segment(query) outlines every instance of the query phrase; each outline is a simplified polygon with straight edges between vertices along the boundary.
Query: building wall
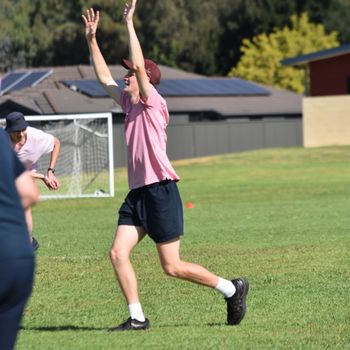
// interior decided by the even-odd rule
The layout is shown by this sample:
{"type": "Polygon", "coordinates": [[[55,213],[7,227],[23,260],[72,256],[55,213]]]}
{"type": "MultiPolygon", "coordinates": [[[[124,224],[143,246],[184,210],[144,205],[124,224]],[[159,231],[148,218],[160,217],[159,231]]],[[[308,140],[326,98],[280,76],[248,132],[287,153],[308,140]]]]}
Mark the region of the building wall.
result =
{"type": "Polygon", "coordinates": [[[350,94],[349,88],[350,72],[350,53],[347,54],[317,61],[310,62],[310,95],[313,96],[339,95],[350,94]]]}
{"type": "Polygon", "coordinates": [[[305,97],[303,100],[303,145],[306,147],[314,147],[336,145],[350,145],[350,96],[344,95],[340,96],[310,97],[305,97]]]}
{"type": "MultiPolygon", "coordinates": [[[[296,118],[268,118],[257,120],[223,121],[221,122],[198,122],[169,124],[167,131],[168,138],[167,151],[168,155],[171,160],[199,157],[264,148],[279,147],[302,146],[302,122],[300,117],[296,118]]],[[[114,161],[115,167],[126,166],[126,151],[123,139],[123,125],[118,124],[114,124],[114,161]]]]}

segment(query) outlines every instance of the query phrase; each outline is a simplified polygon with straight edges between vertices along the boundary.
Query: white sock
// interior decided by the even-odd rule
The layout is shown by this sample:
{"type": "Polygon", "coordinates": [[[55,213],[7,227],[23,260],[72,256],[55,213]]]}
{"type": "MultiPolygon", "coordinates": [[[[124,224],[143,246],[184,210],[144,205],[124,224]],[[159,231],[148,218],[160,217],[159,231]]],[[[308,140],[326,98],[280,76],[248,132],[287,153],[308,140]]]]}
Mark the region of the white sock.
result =
{"type": "Polygon", "coordinates": [[[235,286],[233,284],[230,280],[222,279],[224,278],[219,277],[217,286],[214,288],[223,294],[225,298],[227,298],[231,297],[235,294],[236,290],[235,286]]]}
{"type": "Polygon", "coordinates": [[[132,304],[129,304],[128,306],[130,317],[133,319],[137,319],[137,320],[142,322],[146,320],[145,319],[142,308],[140,303],[136,303],[132,304]]]}

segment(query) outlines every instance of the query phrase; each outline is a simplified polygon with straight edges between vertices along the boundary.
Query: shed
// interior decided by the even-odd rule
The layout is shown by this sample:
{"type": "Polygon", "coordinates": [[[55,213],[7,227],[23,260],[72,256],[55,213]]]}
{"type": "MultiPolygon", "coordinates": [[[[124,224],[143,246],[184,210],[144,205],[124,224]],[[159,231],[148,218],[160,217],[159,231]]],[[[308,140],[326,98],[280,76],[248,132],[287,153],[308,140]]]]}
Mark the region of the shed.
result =
{"type": "Polygon", "coordinates": [[[285,65],[304,66],[309,69],[309,80],[310,84],[309,91],[309,96],[343,95],[350,94],[350,44],[346,44],[335,48],[323,50],[308,54],[286,59],[281,62],[285,65]]]}

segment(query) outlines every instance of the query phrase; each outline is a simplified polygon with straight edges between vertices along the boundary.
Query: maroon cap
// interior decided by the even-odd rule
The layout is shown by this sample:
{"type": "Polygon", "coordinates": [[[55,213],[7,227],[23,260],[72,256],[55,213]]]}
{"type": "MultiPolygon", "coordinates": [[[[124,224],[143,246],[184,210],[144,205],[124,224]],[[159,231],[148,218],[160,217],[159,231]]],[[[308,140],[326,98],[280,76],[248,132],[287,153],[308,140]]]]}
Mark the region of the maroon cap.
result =
{"type": "MultiPolygon", "coordinates": [[[[159,68],[157,64],[153,61],[149,59],[145,59],[144,61],[146,72],[149,78],[150,78],[150,82],[155,86],[159,85],[161,78],[161,73],[159,68]]],[[[122,59],[122,64],[124,68],[129,69],[127,70],[132,69],[132,62],[126,59],[122,59]]]]}

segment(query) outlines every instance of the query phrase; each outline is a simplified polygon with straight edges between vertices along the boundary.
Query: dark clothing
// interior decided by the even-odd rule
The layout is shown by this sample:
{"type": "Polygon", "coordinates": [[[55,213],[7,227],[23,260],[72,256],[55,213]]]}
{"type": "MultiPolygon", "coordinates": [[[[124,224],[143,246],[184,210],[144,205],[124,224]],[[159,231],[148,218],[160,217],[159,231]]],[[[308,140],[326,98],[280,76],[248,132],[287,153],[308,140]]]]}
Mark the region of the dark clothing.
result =
{"type": "Polygon", "coordinates": [[[25,171],[24,165],[20,162],[11,146],[8,135],[0,128],[0,216],[0,260],[12,258],[33,258],[33,251],[30,244],[29,235],[25,219],[24,211],[15,185],[15,179],[25,171]]]}
{"type": "Polygon", "coordinates": [[[9,350],[14,348],[16,337],[24,309],[32,290],[32,285],[34,270],[34,258],[27,258],[23,259],[18,259],[0,260],[0,274],[1,278],[0,289],[0,350],[9,350]]]}
{"type": "Polygon", "coordinates": [[[0,237],[0,350],[6,350],[13,349],[23,311],[32,289],[34,264],[34,257],[24,213],[20,198],[16,188],[15,181],[25,170],[12,148],[7,134],[0,128],[0,237]]]}
{"type": "Polygon", "coordinates": [[[160,182],[144,186],[130,191],[127,196],[119,211],[119,216],[118,225],[123,225],[142,226],[147,234],[157,243],[161,243],[166,242],[178,237],[183,234],[183,211],[182,204],[176,182],[170,180],[166,180],[160,182]]]}

